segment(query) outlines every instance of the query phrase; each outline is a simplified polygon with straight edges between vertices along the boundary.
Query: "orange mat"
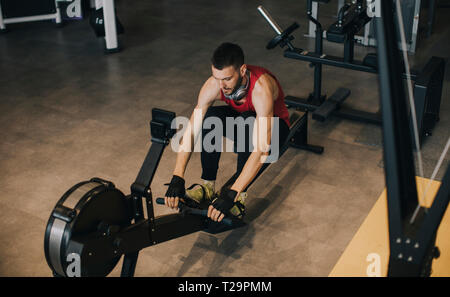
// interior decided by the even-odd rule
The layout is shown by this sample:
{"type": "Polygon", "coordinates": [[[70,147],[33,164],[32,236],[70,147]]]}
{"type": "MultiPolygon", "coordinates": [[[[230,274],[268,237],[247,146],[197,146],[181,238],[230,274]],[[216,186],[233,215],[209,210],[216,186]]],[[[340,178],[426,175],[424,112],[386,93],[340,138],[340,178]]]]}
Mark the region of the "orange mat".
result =
{"type": "MultiPolygon", "coordinates": [[[[360,277],[365,276],[386,276],[388,267],[389,251],[388,222],[386,191],[385,189],[373,207],[363,223],[349,244],[332,270],[329,276],[333,277],[350,276],[360,277]]],[[[432,276],[450,276],[450,207],[448,207],[437,232],[436,246],[440,248],[441,256],[433,261],[432,272],[432,276]]],[[[426,195],[426,199],[423,199],[423,189],[426,189],[430,180],[418,177],[416,179],[420,204],[426,207],[430,207],[440,185],[439,181],[432,181],[426,195]]]]}

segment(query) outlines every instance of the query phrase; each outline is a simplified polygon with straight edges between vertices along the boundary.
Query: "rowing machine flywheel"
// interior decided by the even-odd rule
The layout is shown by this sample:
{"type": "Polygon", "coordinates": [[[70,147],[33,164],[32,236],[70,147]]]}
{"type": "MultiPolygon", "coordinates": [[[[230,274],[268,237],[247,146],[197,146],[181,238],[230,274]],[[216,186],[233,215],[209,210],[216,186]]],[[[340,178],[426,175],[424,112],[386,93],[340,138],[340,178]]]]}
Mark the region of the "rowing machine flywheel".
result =
{"type": "Polygon", "coordinates": [[[60,199],[53,210],[47,224],[45,234],[44,247],[46,259],[55,276],[74,276],[73,272],[79,272],[78,276],[106,276],[112,271],[120,259],[120,255],[114,247],[113,235],[122,229],[130,225],[131,221],[129,207],[125,195],[110,182],[97,178],[79,183],[68,190],[60,199]]]}

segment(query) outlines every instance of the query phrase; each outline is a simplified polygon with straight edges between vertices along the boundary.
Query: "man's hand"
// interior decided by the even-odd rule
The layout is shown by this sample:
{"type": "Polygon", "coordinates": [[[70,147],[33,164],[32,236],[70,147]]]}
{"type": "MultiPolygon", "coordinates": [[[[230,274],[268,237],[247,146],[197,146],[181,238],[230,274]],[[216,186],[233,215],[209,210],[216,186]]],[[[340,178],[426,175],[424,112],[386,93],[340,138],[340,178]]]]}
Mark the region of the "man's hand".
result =
{"type": "Polygon", "coordinates": [[[236,198],[237,194],[237,192],[233,190],[229,189],[223,189],[221,192],[219,197],[213,200],[211,205],[209,206],[208,211],[208,216],[211,220],[219,222],[225,217],[225,214],[228,214],[230,209],[233,207],[235,198],[236,198]]]}
{"type": "Polygon", "coordinates": [[[178,207],[179,198],[184,198],[185,194],[185,183],[184,179],[174,174],[170,183],[167,191],[165,195],[165,205],[173,209],[177,209],[178,207]]]}

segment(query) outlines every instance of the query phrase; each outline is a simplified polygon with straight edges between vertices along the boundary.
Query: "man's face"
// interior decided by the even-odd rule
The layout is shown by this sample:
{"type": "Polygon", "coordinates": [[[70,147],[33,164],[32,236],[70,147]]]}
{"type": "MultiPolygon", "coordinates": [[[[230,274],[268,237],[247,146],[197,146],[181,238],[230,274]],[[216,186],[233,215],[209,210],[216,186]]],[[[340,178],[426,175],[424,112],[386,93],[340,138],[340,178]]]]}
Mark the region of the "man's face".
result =
{"type": "Polygon", "coordinates": [[[246,70],[246,66],[247,65],[243,64],[240,69],[236,69],[234,66],[230,66],[224,67],[221,71],[212,66],[212,74],[215,79],[219,82],[220,87],[224,94],[230,95],[236,87],[240,80],[239,78],[244,76],[246,70]]]}

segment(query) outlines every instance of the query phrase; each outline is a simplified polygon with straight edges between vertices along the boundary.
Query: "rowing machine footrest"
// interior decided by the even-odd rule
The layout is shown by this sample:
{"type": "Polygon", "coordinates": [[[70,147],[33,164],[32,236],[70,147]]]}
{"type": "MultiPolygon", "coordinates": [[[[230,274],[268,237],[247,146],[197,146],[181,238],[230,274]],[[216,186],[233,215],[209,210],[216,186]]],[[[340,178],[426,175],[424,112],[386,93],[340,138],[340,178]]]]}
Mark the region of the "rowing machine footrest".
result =
{"type": "Polygon", "coordinates": [[[350,94],[350,89],[340,88],[332,95],[318,108],[312,113],[312,118],[319,121],[323,122],[330,116],[333,111],[337,110],[340,106],[350,94]]]}

